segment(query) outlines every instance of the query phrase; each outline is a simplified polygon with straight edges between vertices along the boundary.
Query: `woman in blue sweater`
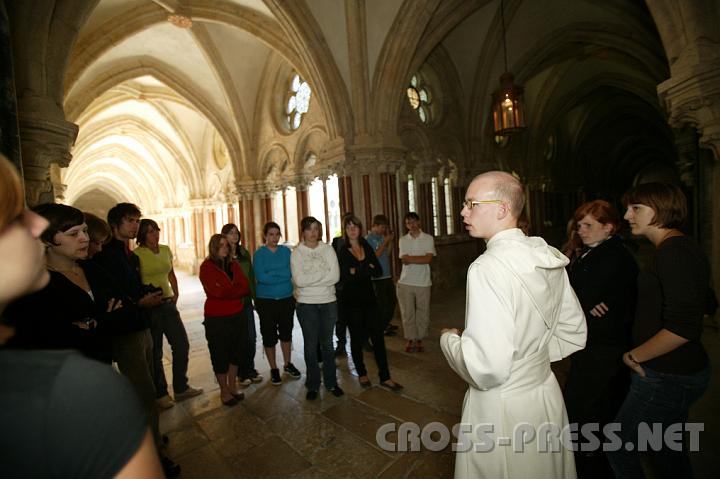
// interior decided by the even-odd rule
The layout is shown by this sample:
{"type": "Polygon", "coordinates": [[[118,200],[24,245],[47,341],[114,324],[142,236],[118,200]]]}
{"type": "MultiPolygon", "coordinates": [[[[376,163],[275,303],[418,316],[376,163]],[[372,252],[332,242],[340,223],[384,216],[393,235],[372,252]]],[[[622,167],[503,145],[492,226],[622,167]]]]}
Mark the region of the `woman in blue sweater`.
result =
{"type": "Polygon", "coordinates": [[[284,373],[296,379],[302,375],[290,361],[293,323],[295,304],[291,279],[291,268],[290,264],[291,252],[289,248],[278,244],[281,236],[279,224],[273,222],[269,222],[264,225],[263,234],[265,244],[254,253],[253,260],[255,276],[257,284],[255,305],[259,316],[261,333],[266,354],[271,370],[271,381],[273,385],[280,385],[282,381],[275,357],[276,343],[280,340],[284,363],[284,373]]]}

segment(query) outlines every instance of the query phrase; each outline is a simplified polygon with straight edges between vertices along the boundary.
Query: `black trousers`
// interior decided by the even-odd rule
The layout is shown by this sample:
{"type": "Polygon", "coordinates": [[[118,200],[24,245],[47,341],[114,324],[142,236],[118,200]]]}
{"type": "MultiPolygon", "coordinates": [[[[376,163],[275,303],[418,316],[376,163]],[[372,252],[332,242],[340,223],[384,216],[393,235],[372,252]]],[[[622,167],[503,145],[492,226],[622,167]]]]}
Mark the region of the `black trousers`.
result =
{"type": "Polygon", "coordinates": [[[359,376],[366,376],[367,372],[364,361],[363,345],[369,337],[373,346],[373,350],[379,373],[380,382],[387,381],[390,377],[384,338],[384,325],[376,303],[372,302],[367,304],[345,304],[344,309],[350,333],[352,358],[359,376]]]}
{"type": "Polygon", "coordinates": [[[206,316],[203,324],[205,328],[205,334],[208,344],[213,369],[216,374],[226,374],[230,364],[241,366],[245,362],[241,360],[244,357],[243,350],[246,347],[248,330],[247,322],[247,317],[245,313],[241,312],[234,315],[223,317],[210,317],[206,316]]]}

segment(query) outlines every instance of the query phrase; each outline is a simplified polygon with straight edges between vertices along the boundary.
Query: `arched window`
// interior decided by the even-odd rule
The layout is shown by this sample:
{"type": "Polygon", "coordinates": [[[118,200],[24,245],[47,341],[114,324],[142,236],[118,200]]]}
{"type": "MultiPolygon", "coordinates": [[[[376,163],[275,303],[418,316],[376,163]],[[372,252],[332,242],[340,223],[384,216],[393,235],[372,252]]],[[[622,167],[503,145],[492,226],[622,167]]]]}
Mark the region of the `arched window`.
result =
{"type": "Polygon", "coordinates": [[[300,127],[302,120],[304,114],[308,112],[311,94],[311,90],[307,82],[302,79],[297,73],[292,78],[286,104],[286,119],[291,130],[296,130],[300,127]]]}
{"type": "Polygon", "coordinates": [[[431,110],[432,96],[429,88],[420,75],[416,74],[410,78],[410,84],[407,89],[406,92],[410,105],[416,112],[423,123],[428,123],[431,118],[431,110]]]}

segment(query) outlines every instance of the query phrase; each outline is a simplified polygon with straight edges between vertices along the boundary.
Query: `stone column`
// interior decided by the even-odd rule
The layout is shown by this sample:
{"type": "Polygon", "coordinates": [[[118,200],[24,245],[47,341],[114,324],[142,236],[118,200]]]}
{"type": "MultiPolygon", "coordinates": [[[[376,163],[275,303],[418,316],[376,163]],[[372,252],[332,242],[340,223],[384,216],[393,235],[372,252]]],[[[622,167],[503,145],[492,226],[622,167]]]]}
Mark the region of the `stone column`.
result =
{"type": "Polygon", "coordinates": [[[19,124],[23,169],[26,189],[26,199],[30,206],[41,203],[54,201],[56,195],[62,197],[63,191],[55,192],[50,177],[50,164],[56,164],[60,167],[67,167],[72,157],[70,149],[74,142],[78,132],[78,125],[59,119],[44,118],[25,112],[21,109],[19,113],[20,120],[19,124]]]}

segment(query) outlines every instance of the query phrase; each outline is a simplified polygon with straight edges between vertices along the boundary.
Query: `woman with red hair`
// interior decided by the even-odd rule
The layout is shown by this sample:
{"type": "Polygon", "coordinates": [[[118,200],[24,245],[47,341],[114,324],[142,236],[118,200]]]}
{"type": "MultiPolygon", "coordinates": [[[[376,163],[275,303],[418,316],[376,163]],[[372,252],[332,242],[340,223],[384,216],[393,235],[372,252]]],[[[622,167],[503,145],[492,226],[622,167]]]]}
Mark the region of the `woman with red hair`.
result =
{"type": "MultiPolygon", "coordinates": [[[[622,353],[627,349],[629,342],[629,331],[634,311],[638,268],[631,253],[617,234],[621,219],[616,209],[608,201],[596,200],[582,204],[576,211],[573,219],[577,226],[577,236],[582,242],[582,250],[568,268],[570,282],[585,313],[588,330],[586,348],[571,355],[571,366],[564,392],[565,400],[570,423],[578,423],[578,431],[584,424],[596,423],[601,427],[613,419],[623,401],[629,382],[629,375],[622,362],[622,353]]],[[[603,457],[590,454],[575,457],[579,476],[585,468],[596,469],[609,467],[603,457]]]]}

